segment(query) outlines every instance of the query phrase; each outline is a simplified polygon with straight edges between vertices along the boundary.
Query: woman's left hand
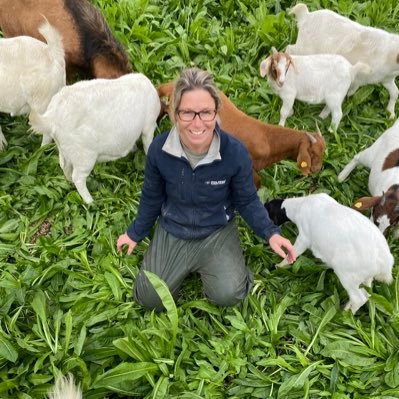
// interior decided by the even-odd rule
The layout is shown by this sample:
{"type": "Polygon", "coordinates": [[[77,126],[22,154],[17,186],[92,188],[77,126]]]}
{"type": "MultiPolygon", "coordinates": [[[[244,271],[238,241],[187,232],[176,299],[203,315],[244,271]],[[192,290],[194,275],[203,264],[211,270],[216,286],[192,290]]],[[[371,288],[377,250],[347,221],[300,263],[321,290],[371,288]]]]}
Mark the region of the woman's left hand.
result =
{"type": "Polygon", "coordinates": [[[285,238],[278,234],[274,234],[269,240],[269,244],[273,251],[286,260],[288,264],[292,264],[296,259],[296,254],[295,249],[289,240],[285,238]],[[285,252],[283,249],[284,247],[286,250],[285,252]]]}

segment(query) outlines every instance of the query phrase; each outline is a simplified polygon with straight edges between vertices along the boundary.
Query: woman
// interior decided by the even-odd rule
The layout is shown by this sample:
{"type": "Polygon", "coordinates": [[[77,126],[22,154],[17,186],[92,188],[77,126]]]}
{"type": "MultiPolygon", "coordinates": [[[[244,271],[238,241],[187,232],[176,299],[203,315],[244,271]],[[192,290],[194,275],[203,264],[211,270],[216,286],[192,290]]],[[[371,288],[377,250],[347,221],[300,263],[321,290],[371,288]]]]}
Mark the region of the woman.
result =
{"type": "Polygon", "coordinates": [[[128,246],[127,254],[131,254],[137,243],[149,234],[150,230],[159,217],[159,222],[135,283],[134,294],[137,302],[150,309],[163,310],[162,303],[143,271],[147,270],[156,274],[165,281],[175,299],[183,281],[191,272],[198,272],[201,277],[205,295],[211,302],[225,306],[233,306],[248,295],[254,277],[245,264],[234,216],[237,210],[255,233],[267,241],[274,251],[290,263],[294,262],[296,257],[294,249],[290,242],[279,234],[279,228],[272,223],[257,194],[252,175],[252,162],[243,144],[220,129],[216,118],[220,105],[218,91],[210,74],[197,68],[184,70],[175,86],[173,105],[176,123],[170,132],[157,136],[148,150],[142,194],[137,216],[128,229],[117,241],[117,248],[120,252],[124,244],[128,246]]]}

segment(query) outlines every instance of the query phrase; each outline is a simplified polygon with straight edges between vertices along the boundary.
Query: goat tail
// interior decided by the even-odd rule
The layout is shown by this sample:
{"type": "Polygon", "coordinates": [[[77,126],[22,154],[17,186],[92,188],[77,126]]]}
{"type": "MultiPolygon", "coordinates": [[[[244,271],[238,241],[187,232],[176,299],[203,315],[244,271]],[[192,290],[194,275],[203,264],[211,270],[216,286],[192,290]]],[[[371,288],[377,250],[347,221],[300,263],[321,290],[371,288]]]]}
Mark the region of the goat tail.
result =
{"type": "Polygon", "coordinates": [[[49,399],[82,399],[82,393],[79,387],[75,385],[73,376],[70,374],[67,376],[62,376],[56,379],[56,382],[54,386],[49,395],[49,399]]]}
{"type": "Polygon", "coordinates": [[[380,269],[378,273],[374,276],[375,280],[389,284],[393,282],[392,270],[394,262],[394,259],[391,253],[388,260],[386,257],[382,257],[379,259],[380,263],[380,269]]]}
{"type": "Polygon", "coordinates": [[[32,109],[29,115],[29,120],[30,130],[37,134],[48,135],[52,136],[51,133],[51,128],[49,128],[49,126],[46,122],[45,116],[43,114],[39,114],[36,110],[32,109]]]}
{"type": "Polygon", "coordinates": [[[60,63],[65,64],[65,56],[62,36],[49,22],[44,16],[42,17],[46,20],[37,28],[46,41],[50,52],[55,60],[60,63]]]}
{"type": "Polygon", "coordinates": [[[367,75],[368,74],[371,72],[371,68],[369,65],[362,62],[358,62],[352,66],[351,72],[351,76],[352,82],[354,79],[359,73],[367,75]]]}
{"type": "Polygon", "coordinates": [[[289,13],[290,15],[294,14],[298,22],[303,19],[303,17],[307,15],[309,12],[308,8],[305,4],[301,3],[299,3],[294,6],[294,7],[290,9],[289,13]]]}

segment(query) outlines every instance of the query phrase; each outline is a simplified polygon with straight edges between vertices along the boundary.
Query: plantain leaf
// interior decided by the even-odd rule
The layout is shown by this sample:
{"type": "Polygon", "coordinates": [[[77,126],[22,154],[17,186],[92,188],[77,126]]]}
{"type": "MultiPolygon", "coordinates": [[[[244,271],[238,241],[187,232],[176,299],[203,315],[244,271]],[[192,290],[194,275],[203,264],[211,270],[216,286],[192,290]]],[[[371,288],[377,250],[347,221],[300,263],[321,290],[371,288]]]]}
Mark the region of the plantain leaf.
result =
{"type": "Polygon", "coordinates": [[[14,363],[17,361],[18,357],[18,353],[17,351],[9,340],[5,338],[1,333],[0,335],[0,357],[1,357],[10,361],[14,363]]]}
{"type": "Polygon", "coordinates": [[[133,381],[139,379],[144,376],[148,374],[152,375],[158,370],[159,370],[157,365],[152,363],[146,362],[140,362],[138,363],[121,363],[114,368],[98,376],[94,382],[92,387],[93,389],[97,388],[104,387],[116,386],[126,381],[133,381]]]}

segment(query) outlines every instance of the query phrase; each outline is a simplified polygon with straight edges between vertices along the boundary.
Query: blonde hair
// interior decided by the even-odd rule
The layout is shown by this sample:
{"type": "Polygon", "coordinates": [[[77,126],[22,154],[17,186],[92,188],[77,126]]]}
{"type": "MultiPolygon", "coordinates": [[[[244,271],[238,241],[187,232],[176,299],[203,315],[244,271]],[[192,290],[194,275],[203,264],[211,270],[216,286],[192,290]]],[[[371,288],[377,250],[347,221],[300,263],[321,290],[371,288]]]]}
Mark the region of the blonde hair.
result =
{"type": "Polygon", "coordinates": [[[174,113],[176,114],[178,110],[181,100],[182,95],[186,92],[197,89],[202,89],[207,91],[215,101],[215,108],[217,112],[221,106],[221,101],[219,96],[219,92],[214,82],[212,75],[206,71],[202,70],[198,68],[190,68],[182,71],[180,76],[175,85],[174,93],[173,98],[173,105],[174,113]]]}

